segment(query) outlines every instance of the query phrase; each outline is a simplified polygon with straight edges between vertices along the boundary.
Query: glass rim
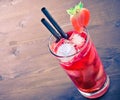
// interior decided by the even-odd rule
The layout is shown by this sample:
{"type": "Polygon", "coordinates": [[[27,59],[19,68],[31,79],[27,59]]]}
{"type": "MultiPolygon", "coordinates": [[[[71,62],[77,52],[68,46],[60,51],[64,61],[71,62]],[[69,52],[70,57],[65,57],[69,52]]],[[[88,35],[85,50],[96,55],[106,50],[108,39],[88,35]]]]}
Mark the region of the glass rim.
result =
{"type": "MultiPolygon", "coordinates": [[[[49,37],[48,48],[51,53],[55,56],[60,58],[64,58],[71,57],[83,51],[87,45],[90,37],[89,34],[89,33],[86,27],[84,27],[86,35],[87,35],[86,41],[83,47],[81,48],[79,48],[81,49],[73,54],[67,56],[63,56],[57,55],[57,54],[52,51],[54,50],[51,50],[51,49],[50,45],[51,47],[51,42],[49,41],[53,40],[51,39],[55,37],[52,35],[49,37]]],[[[66,33],[69,32],[68,30],[66,33]]],[[[71,30],[74,31],[76,30],[71,30]]],[[[84,30],[83,29],[83,31],[84,31],[84,30]]]]}

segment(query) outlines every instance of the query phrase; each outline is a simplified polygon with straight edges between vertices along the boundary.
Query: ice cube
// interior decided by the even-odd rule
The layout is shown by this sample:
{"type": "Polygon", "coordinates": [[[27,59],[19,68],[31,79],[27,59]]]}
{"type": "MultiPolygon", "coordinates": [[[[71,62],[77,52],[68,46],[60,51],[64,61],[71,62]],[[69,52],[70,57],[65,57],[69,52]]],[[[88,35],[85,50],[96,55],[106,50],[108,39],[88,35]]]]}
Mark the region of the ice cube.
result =
{"type": "Polygon", "coordinates": [[[79,77],[79,79],[82,75],[82,73],[79,69],[78,71],[76,70],[66,70],[68,74],[74,77],[79,77]]]}
{"type": "Polygon", "coordinates": [[[73,44],[67,43],[63,43],[59,48],[58,46],[57,55],[62,56],[68,56],[72,55],[76,53],[76,50],[73,44]]]}
{"type": "Polygon", "coordinates": [[[70,43],[63,43],[60,47],[59,46],[57,51],[57,55],[59,55],[59,56],[63,56],[63,57],[58,57],[58,58],[61,61],[61,63],[65,63],[66,65],[70,65],[72,63],[72,60],[73,60],[74,56],[70,56],[70,55],[72,55],[76,53],[76,50],[73,44],[70,44],[70,43]],[[69,57],[68,57],[69,56],[69,57]]]}
{"type": "Polygon", "coordinates": [[[85,40],[85,39],[78,34],[74,34],[71,36],[71,40],[75,45],[80,46],[82,46],[84,44],[85,40]]]}

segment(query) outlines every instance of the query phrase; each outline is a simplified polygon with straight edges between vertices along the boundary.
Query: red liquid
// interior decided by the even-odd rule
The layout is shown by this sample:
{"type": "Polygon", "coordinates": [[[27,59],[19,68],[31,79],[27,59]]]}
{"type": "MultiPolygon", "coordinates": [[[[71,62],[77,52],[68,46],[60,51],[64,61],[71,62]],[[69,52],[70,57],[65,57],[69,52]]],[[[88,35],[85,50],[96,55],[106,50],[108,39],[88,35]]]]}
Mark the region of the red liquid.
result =
{"type": "MultiPolygon", "coordinates": [[[[96,49],[91,41],[92,40],[88,40],[88,42],[83,45],[87,44],[86,45],[85,48],[80,52],[77,54],[73,56],[76,56],[72,59],[74,59],[69,65],[69,61],[67,64],[63,62],[61,62],[61,65],[65,70],[74,83],[77,87],[78,89],[84,92],[94,92],[100,89],[101,89],[104,84],[106,80],[106,72],[105,74],[104,69],[101,61],[96,51],[96,49]]],[[[81,36],[83,35],[84,38],[87,38],[87,36],[84,32],[81,36]]],[[[71,33],[72,32],[68,33],[71,34],[71,33]]]]}

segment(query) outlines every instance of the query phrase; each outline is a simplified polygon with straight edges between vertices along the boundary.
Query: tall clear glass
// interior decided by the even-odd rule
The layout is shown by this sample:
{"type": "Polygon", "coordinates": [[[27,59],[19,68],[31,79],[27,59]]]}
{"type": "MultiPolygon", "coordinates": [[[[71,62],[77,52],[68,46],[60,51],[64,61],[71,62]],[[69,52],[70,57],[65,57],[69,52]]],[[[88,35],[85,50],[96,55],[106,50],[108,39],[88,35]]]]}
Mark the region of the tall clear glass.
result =
{"type": "MultiPolygon", "coordinates": [[[[103,65],[95,47],[93,43],[90,38],[90,36],[86,28],[84,28],[83,32],[81,32],[85,34],[82,34],[85,39],[86,37],[84,45],[80,48],[79,52],[77,52],[68,56],[61,56],[57,54],[56,53],[53,49],[52,46],[55,42],[55,38],[52,36],[50,37],[49,42],[49,49],[52,54],[59,60],[59,63],[73,82],[79,91],[84,97],[89,98],[97,98],[105,94],[108,89],[109,85],[109,78],[104,69],[103,65]]],[[[74,29],[73,31],[69,30],[71,31],[66,32],[67,34],[72,35],[73,32],[74,34],[74,29]]]]}

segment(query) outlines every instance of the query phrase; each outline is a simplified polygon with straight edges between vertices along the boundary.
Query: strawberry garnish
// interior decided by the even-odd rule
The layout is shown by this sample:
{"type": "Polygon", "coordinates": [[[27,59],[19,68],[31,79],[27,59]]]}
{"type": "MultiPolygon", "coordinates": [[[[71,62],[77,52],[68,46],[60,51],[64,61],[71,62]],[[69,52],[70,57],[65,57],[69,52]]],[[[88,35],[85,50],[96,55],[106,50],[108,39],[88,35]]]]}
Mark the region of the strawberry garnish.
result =
{"type": "Polygon", "coordinates": [[[84,26],[85,28],[88,24],[90,17],[90,13],[88,9],[84,8],[83,7],[83,3],[80,2],[79,4],[74,7],[67,10],[67,12],[70,16],[70,21],[71,21],[74,28],[77,32],[81,32],[83,29],[84,26]]]}

